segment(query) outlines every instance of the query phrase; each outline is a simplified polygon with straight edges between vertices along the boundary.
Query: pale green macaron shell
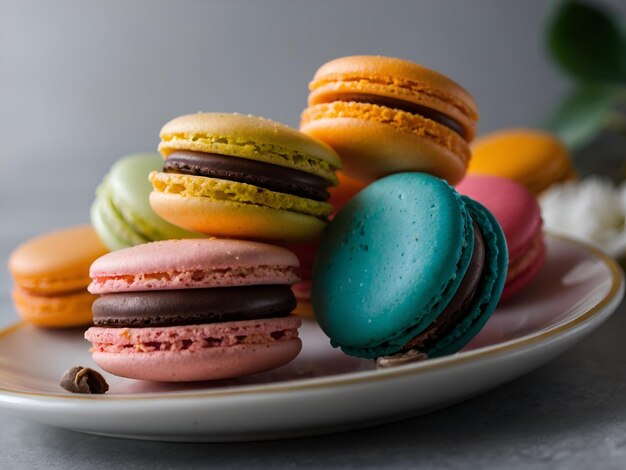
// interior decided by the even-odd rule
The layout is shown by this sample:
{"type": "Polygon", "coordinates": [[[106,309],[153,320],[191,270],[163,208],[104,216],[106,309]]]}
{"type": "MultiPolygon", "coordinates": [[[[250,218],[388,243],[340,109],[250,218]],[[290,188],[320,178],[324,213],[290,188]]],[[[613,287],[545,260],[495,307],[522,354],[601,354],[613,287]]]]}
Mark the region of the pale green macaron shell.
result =
{"type": "Polygon", "coordinates": [[[96,197],[91,208],[91,222],[102,241],[111,251],[157,240],[192,238],[204,237],[203,235],[180,228],[164,220],[153,211],[149,203],[149,194],[153,190],[147,176],[153,171],[162,171],[163,159],[157,154],[147,153],[129,155],[120,159],[113,165],[96,192],[96,197]]]}

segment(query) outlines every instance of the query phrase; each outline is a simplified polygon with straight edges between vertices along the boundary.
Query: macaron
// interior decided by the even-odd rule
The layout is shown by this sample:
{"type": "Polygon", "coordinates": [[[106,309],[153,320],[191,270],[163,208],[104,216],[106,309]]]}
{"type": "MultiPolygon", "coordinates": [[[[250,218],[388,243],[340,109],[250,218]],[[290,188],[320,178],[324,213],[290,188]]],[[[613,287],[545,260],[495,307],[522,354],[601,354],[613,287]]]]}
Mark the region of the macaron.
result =
{"type": "Polygon", "coordinates": [[[474,138],[478,117],[477,107],[471,95],[457,83],[439,73],[407,60],[378,56],[351,56],[332,60],[318,69],[309,85],[308,107],[303,111],[301,118],[301,131],[330,145],[341,157],[346,174],[367,183],[389,174],[413,171],[425,172],[446,179],[452,184],[462,180],[470,158],[469,142],[474,138]]]}
{"type": "Polygon", "coordinates": [[[313,272],[312,303],[317,320],[333,346],[340,347],[347,354],[365,358],[387,359],[391,356],[414,355],[431,358],[455,353],[468,343],[482,328],[496,307],[505,282],[507,266],[507,252],[505,238],[495,218],[480,204],[459,194],[442,179],[422,173],[403,173],[386,177],[370,185],[359,193],[338,213],[322,236],[313,272]]]}
{"type": "Polygon", "coordinates": [[[162,168],[163,160],[158,154],[148,153],[127,155],[115,162],[96,191],[96,197],[91,208],[91,222],[102,242],[112,251],[152,241],[161,240],[201,237],[198,233],[187,231],[164,220],[153,211],[149,203],[149,195],[152,189],[148,177],[151,172],[162,168]]]}
{"type": "Polygon", "coordinates": [[[93,359],[103,369],[115,375],[143,380],[176,382],[219,379],[251,374],[278,367],[294,359],[302,348],[298,334],[301,318],[290,314],[297,303],[289,286],[298,281],[295,271],[299,264],[294,254],[283,248],[256,242],[220,239],[188,239],[154,242],[109,253],[94,262],[89,270],[92,280],[88,291],[102,296],[92,305],[94,326],[85,331],[85,338],[91,342],[93,359]]]}
{"type": "Polygon", "coordinates": [[[165,160],[163,171],[151,173],[150,178],[154,189],[150,196],[150,202],[155,212],[167,220],[186,229],[216,236],[275,241],[297,242],[311,240],[318,236],[326,225],[326,217],[332,213],[332,206],[326,202],[329,196],[327,187],[337,183],[335,172],[340,166],[339,157],[330,147],[285,125],[254,116],[218,113],[199,113],[176,118],[161,128],[159,149],[165,160]]]}
{"type": "Polygon", "coordinates": [[[511,179],[523,185],[531,192],[536,195],[545,190],[553,184],[577,178],[569,151],[562,141],[554,135],[544,131],[531,129],[507,129],[484,135],[476,140],[472,146],[472,158],[467,172],[492,175],[511,179]]]}
{"type": "Polygon", "coordinates": [[[96,297],[86,290],[90,282],[89,267],[93,261],[108,251],[90,225],[82,225],[59,230],[30,239],[16,248],[9,257],[8,268],[15,282],[12,296],[16,309],[24,321],[37,326],[54,328],[71,327],[92,324],[91,306],[96,297]]]}
{"type": "MultiPolygon", "coordinates": [[[[311,278],[315,258],[319,244],[319,240],[315,240],[311,242],[296,244],[288,244],[284,246],[298,256],[300,262],[300,266],[297,272],[302,281],[295,285],[292,288],[298,303],[295,312],[296,314],[307,317],[313,317],[314,315],[310,300],[311,278]]],[[[340,210],[350,199],[366,186],[366,184],[347,176],[342,171],[338,171],[337,175],[339,182],[337,186],[329,188],[330,197],[329,202],[333,207],[335,212],[340,210]]],[[[332,220],[333,214],[328,218],[332,220]]]]}
{"type": "Polygon", "coordinates": [[[367,186],[367,183],[349,176],[342,171],[337,171],[338,185],[334,187],[329,188],[330,197],[329,201],[333,207],[336,213],[360,191],[367,186]]]}
{"type": "Polygon", "coordinates": [[[467,176],[456,188],[458,192],[479,202],[487,208],[498,221],[505,234],[509,256],[508,272],[504,289],[501,299],[506,300],[529,284],[539,272],[545,261],[546,254],[542,226],[542,221],[540,207],[535,197],[525,187],[509,179],[488,175],[472,174],[467,176]]]}

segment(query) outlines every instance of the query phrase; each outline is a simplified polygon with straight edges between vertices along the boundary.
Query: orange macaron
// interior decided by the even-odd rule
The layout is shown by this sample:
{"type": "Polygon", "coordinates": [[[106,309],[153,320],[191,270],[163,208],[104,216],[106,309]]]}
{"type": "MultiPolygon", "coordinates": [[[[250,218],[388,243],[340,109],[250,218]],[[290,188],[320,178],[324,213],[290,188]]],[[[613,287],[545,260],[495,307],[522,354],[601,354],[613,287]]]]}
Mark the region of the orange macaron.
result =
{"type": "Polygon", "coordinates": [[[351,177],[347,175],[342,171],[338,171],[337,176],[339,183],[337,186],[329,188],[330,197],[329,202],[334,208],[334,213],[336,213],[360,191],[365,188],[367,184],[351,177]]]}
{"type": "Polygon", "coordinates": [[[96,297],[88,292],[86,288],[90,282],[89,267],[94,260],[107,253],[108,249],[104,246],[91,226],[83,225],[57,231],[28,240],[15,249],[9,258],[8,267],[16,285],[12,295],[15,306],[21,317],[27,322],[38,326],[55,328],[88,325],[92,320],[91,306],[96,297]]]}
{"type": "Polygon", "coordinates": [[[487,134],[478,138],[472,146],[473,155],[468,169],[469,173],[479,173],[512,179],[525,187],[536,196],[553,184],[577,178],[569,151],[563,142],[554,135],[544,131],[532,129],[506,129],[487,134]]]}
{"type": "Polygon", "coordinates": [[[457,83],[439,73],[407,60],[378,56],[351,56],[330,61],[319,69],[310,84],[308,104],[301,117],[301,131],[326,143],[341,155],[345,174],[365,182],[370,182],[389,174],[408,171],[426,172],[443,178],[454,184],[464,177],[470,157],[469,144],[475,135],[478,116],[477,107],[471,95],[457,83]]]}

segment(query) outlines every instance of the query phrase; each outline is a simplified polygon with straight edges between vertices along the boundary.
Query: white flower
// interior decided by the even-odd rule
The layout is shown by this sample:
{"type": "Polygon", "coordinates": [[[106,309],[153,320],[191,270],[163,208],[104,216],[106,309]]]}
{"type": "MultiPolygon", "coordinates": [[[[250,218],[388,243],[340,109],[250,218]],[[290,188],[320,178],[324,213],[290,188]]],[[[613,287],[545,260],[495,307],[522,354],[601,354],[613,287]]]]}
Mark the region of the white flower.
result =
{"type": "Polygon", "coordinates": [[[573,181],[562,184],[555,185],[541,195],[540,202],[545,228],[550,231],[576,237],[595,243],[612,256],[619,257],[626,255],[626,181],[616,188],[610,181],[597,176],[591,176],[577,182],[573,181]]]}

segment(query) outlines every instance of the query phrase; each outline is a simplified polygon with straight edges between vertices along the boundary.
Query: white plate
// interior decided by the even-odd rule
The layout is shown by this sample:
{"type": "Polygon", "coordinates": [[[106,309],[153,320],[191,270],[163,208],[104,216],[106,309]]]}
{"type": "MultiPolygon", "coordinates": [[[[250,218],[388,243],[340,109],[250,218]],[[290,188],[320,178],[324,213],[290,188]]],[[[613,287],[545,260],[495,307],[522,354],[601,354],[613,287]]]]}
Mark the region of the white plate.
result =
{"type": "Polygon", "coordinates": [[[615,310],[623,295],[623,275],[613,260],[594,248],[566,239],[547,235],[548,259],[541,273],[525,291],[506,305],[500,306],[483,331],[462,353],[385,370],[374,370],[373,362],[349,357],[330,347],[327,339],[314,322],[306,322],[301,331],[305,349],[294,362],[275,371],[235,380],[190,384],[157,384],[106,376],[111,387],[109,394],[96,396],[71,395],[56,385],[64,370],[75,365],[94,366],[88,352],[89,344],[82,339],[82,331],[46,331],[19,324],[0,333],[0,409],[25,419],[84,432],[130,438],[181,441],[225,441],[282,438],[327,433],[392,421],[438,409],[471,397],[519,376],[546,362],[591,332],[615,310]]]}

